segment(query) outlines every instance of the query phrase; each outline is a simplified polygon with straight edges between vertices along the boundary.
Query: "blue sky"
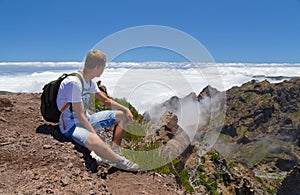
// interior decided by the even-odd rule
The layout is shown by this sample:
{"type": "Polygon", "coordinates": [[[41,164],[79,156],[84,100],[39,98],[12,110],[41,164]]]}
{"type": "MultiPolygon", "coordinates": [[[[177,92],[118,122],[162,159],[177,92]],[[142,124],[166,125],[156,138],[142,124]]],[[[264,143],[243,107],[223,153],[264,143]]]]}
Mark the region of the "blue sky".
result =
{"type": "MultiPolygon", "coordinates": [[[[9,61],[82,61],[86,52],[107,36],[124,29],[141,25],[161,25],[175,28],[190,35],[203,44],[217,62],[263,62],[267,63],[278,62],[296,63],[300,61],[300,0],[216,0],[188,0],[184,1],[168,0],[136,0],[118,1],[112,0],[108,1],[92,0],[87,1],[79,0],[75,1],[67,0],[0,0],[0,61],[4,62],[9,61]]],[[[150,49],[132,51],[119,57],[119,61],[178,61],[182,60],[178,55],[165,51],[150,49]]]]}

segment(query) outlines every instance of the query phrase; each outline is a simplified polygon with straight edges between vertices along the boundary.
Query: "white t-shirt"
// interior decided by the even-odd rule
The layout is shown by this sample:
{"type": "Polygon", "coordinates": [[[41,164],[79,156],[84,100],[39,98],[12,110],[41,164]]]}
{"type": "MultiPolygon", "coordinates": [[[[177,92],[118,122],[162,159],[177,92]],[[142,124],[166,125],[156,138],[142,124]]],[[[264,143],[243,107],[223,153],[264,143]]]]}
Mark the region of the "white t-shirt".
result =
{"type": "MultiPolygon", "coordinates": [[[[87,113],[86,111],[89,104],[90,94],[94,94],[99,92],[100,91],[97,85],[94,81],[86,82],[83,76],[80,74],[82,78],[83,82],[83,91],[82,89],[82,85],[80,79],[75,76],[69,76],[62,81],[57,95],[57,105],[59,110],[69,102],[71,103],[82,102],[84,106],[85,113],[87,113]]],[[[59,126],[62,133],[66,133],[71,127],[73,127],[75,123],[79,123],[79,121],[76,116],[75,112],[71,112],[69,107],[61,114],[59,122],[59,126]]]]}

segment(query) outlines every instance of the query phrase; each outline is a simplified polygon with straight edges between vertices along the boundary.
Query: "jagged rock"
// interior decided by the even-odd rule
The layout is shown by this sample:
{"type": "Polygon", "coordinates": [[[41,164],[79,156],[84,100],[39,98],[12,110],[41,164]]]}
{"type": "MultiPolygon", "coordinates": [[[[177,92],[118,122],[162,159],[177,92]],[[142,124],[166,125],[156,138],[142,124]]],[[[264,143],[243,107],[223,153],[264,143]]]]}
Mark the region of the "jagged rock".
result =
{"type": "Polygon", "coordinates": [[[175,157],[179,155],[183,155],[184,152],[186,148],[190,145],[190,141],[189,137],[186,132],[179,128],[173,138],[169,140],[165,147],[162,148],[162,153],[168,156],[169,157],[175,157]]]}
{"type": "Polygon", "coordinates": [[[143,113],[143,120],[146,124],[147,123],[151,121],[151,117],[149,113],[149,111],[147,111],[143,113]]]}
{"type": "Polygon", "coordinates": [[[217,94],[218,93],[220,92],[218,90],[214,88],[209,85],[203,89],[198,96],[198,99],[199,101],[203,99],[203,98],[209,96],[207,97],[211,97],[217,94]]]}
{"type": "MultiPolygon", "coordinates": [[[[276,84],[272,84],[267,81],[258,82],[254,80],[244,84],[240,87],[234,87],[226,92],[227,108],[225,123],[221,131],[221,133],[229,136],[224,137],[225,143],[219,142],[225,146],[229,147],[224,149],[230,156],[244,163],[253,162],[252,167],[256,163],[261,163],[268,168],[268,163],[272,163],[276,170],[271,171],[290,170],[298,161],[296,156],[300,154],[293,154],[298,150],[291,150],[290,144],[300,145],[300,118],[299,113],[300,97],[299,93],[300,83],[300,79],[296,79],[289,81],[276,84]],[[232,150],[232,153],[226,150],[232,150]],[[239,146],[239,150],[235,149],[239,146]]],[[[254,181],[248,177],[243,179],[240,175],[232,174],[226,171],[221,174],[225,186],[229,186],[234,185],[237,194],[254,194],[254,190],[260,193],[264,192],[261,186],[253,186],[254,181]]],[[[173,132],[169,131],[166,124],[164,127],[156,128],[158,133],[151,137],[159,143],[163,144],[176,142],[175,135],[173,138],[173,132]],[[166,138],[163,139],[158,137],[161,136],[166,138]]],[[[195,94],[191,94],[185,98],[173,97],[162,106],[178,110],[183,101],[195,101],[195,94]]],[[[220,93],[209,85],[198,95],[198,100],[203,102],[213,97],[220,93]]],[[[218,179],[213,173],[206,173],[212,179],[218,179]]],[[[178,153],[173,145],[168,150],[178,153]]],[[[213,166],[223,170],[220,165],[216,162],[213,166]]],[[[201,132],[206,128],[204,127],[201,132]]]]}
{"type": "Polygon", "coordinates": [[[162,140],[162,138],[166,136],[170,139],[174,137],[176,135],[180,135],[182,131],[183,132],[184,132],[178,125],[178,119],[176,115],[168,111],[166,112],[165,112],[158,122],[153,125],[152,126],[150,133],[146,138],[147,141],[147,139],[156,140],[162,140]]]}
{"type": "Polygon", "coordinates": [[[300,193],[300,165],[296,166],[295,166],[293,170],[286,176],[277,192],[278,195],[287,195],[285,194],[294,195],[299,195],[300,193]]]}
{"type": "Polygon", "coordinates": [[[190,144],[190,140],[188,134],[177,124],[178,120],[177,116],[174,114],[170,112],[165,112],[164,114],[158,122],[152,126],[152,129],[150,134],[146,136],[143,142],[148,143],[154,143],[154,145],[162,146],[164,147],[160,147],[160,153],[165,156],[174,158],[175,157],[183,153],[185,150],[190,144]]]}
{"type": "Polygon", "coordinates": [[[166,108],[166,110],[168,110],[172,112],[177,111],[180,107],[180,101],[179,97],[175,96],[172,97],[168,100],[163,103],[162,106],[166,108]]]}
{"type": "Polygon", "coordinates": [[[235,125],[225,125],[221,131],[221,133],[226,134],[232,137],[234,137],[238,136],[236,129],[234,126],[235,125]]]}
{"type": "Polygon", "coordinates": [[[295,158],[290,157],[286,159],[279,158],[278,160],[277,158],[276,165],[280,170],[284,171],[288,171],[292,169],[295,165],[297,165],[299,160],[295,158]]]}
{"type": "Polygon", "coordinates": [[[197,101],[198,99],[198,97],[195,92],[191,92],[191,93],[183,98],[183,101],[187,100],[190,101],[197,101]]]}
{"type": "Polygon", "coordinates": [[[145,138],[145,143],[154,142],[155,144],[162,145],[166,143],[175,136],[179,126],[177,124],[178,120],[177,116],[173,114],[170,112],[166,112],[160,119],[157,123],[153,125],[150,131],[146,137],[145,138]]]}
{"type": "Polygon", "coordinates": [[[176,115],[170,112],[165,112],[163,116],[160,119],[152,128],[157,130],[154,131],[158,132],[161,127],[166,127],[168,130],[169,131],[173,133],[174,134],[176,133],[178,126],[178,119],[176,115]]]}
{"type": "Polygon", "coordinates": [[[263,122],[266,120],[264,120],[264,116],[261,112],[260,114],[257,114],[254,118],[254,123],[257,127],[258,126],[263,122]]]}

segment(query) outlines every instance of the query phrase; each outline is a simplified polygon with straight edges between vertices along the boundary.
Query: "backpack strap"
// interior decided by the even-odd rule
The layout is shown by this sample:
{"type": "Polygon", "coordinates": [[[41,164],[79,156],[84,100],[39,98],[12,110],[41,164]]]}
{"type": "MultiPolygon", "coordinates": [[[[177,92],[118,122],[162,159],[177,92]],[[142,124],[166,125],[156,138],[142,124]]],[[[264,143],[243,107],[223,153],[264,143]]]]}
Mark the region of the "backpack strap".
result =
{"type": "MultiPolygon", "coordinates": [[[[69,76],[77,76],[75,77],[79,78],[80,81],[82,86],[82,90],[81,93],[83,93],[83,87],[84,89],[83,80],[80,74],[76,72],[73,73],[71,73],[66,76],[66,77],[69,76]]],[[[64,112],[69,106],[70,108],[71,113],[72,111],[72,104],[69,102],[63,106],[60,110],[60,112],[64,112]]]]}
{"type": "Polygon", "coordinates": [[[84,88],[83,84],[83,80],[81,75],[79,74],[81,73],[73,72],[75,73],[71,73],[67,76],[77,76],[75,77],[79,78],[80,81],[82,86],[82,91],[83,93],[83,88],[84,88]]]}
{"type": "Polygon", "coordinates": [[[63,106],[60,110],[60,112],[63,112],[72,104],[69,102],[63,106]]]}

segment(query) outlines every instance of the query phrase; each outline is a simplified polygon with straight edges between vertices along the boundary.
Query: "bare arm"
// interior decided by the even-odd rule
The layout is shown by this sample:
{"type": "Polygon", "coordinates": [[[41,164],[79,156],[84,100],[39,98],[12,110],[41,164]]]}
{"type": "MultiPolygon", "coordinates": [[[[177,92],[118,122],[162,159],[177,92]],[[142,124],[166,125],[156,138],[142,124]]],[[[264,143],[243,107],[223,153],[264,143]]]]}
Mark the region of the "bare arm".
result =
{"type": "Polygon", "coordinates": [[[84,107],[82,102],[75,102],[77,103],[72,103],[72,106],[73,110],[75,113],[79,121],[84,128],[93,133],[97,133],[96,132],[86,117],[84,110],[84,107]]]}
{"type": "Polygon", "coordinates": [[[95,94],[95,97],[100,101],[106,106],[111,108],[123,111],[125,114],[128,122],[131,122],[133,118],[133,116],[130,110],[126,107],[120,104],[109,98],[101,92],[99,92],[95,94]]]}

